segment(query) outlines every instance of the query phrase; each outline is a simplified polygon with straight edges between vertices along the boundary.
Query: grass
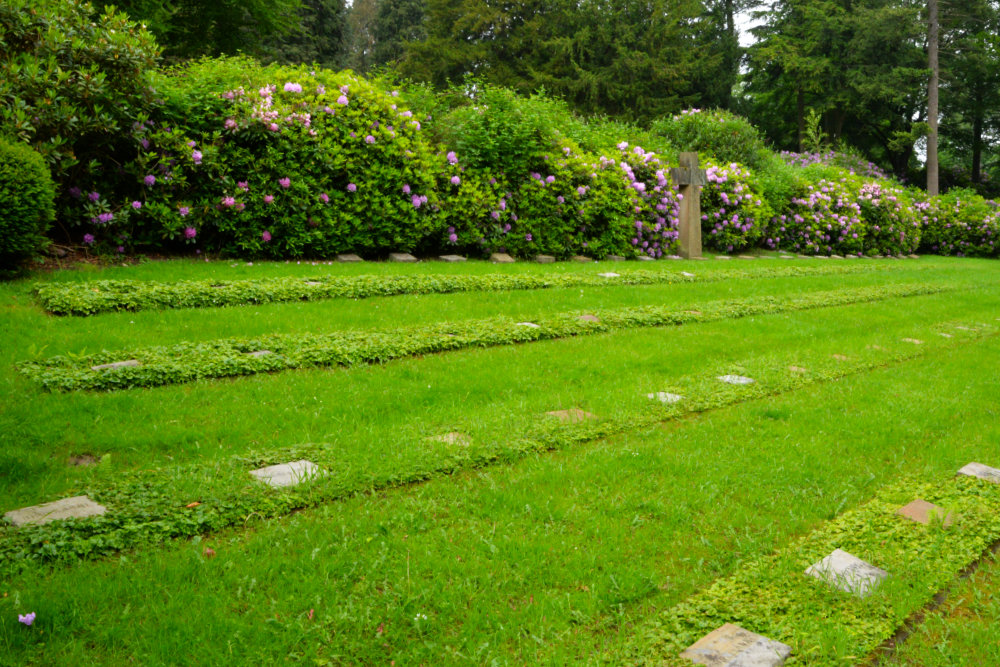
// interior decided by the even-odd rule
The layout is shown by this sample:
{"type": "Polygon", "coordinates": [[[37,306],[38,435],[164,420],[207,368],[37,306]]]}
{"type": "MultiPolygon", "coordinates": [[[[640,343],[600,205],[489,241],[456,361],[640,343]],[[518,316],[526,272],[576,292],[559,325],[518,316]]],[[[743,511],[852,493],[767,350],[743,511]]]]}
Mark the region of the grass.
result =
{"type": "MultiPolygon", "coordinates": [[[[232,528],[69,567],[28,568],[0,586],[0,653],[18,664],[172,664],[194,644],[204,664],[314,660],[319,664],[565,663],[621,655],[643,621],[739,569],[741,563],[781,548],[906,475],[942,480],[971,459],[1000,465],[993,376],[981,371],[997,359],[998,270],[990,262],[926,259],[870,274],[625,288],[422,296],[207,310],[110,314],[75,320],[47,317],[32,303],[27,283],[0,288],[4,327],[0,476],[4,509],[42,502],[83,489],[113,488],[122,473],[170,478],[171,490],[222,498],[248,484],[236,478],[185,477],[186,467],[230,466],[267,452],[278,456],[307,444],[326,466],[363,481],[428,469],[443,456],[468,456],[466,452],[436,450],[424,437],[458,429],[471,435],[474,451],[505,451],[505,443],[537,432],[542,411],[573,407],[639,427],[612,436],[432,479],[425,483],[351,495],[291,515],[232,528]],[[948,293],[809,311],[440,354],[347,370],[310,370],[113,393],[45,394],[15,373],[13,363],[40,355],[283,331],[294,333],[466,320],[499,313],[524,320],[554,312],[649,304],[691,307],[723,297],[806,294],[827,289],[912,282],[942,283],[962,288],[948,293]],[[644,397],[650,391],[677,391],[693,401],[716,392],[715,374],[739,371],[786,390],[651,427],[643,418],[659,408],[644,397]],[[86,452],[106,458],[91,469],[66,467],[68,456],[86,452]],[[809,368],[818,381],[787,384],[792,363],[809,368]],[[30,608],[40,615],[30,631],[12,619],[30,608]],[[830,381],[840,364],[856,364],[863,370],[830,381]]],[[[104,278],[192,279],[207,276],[202,265],[173,263],[158,272],[150,265],[99,274],[104,278]]],[[[293,275],[298,265],[252,266],[267,275],[293,275]]],[[[474,264],[432,266],[436,272],[498,270],[474,264]]],[[[684,262],[691,272],[732,270],[727,266],[684,262]]],[[[374,273],[374,267],[334,266],[330,271],[374,273]]],[[[552,267],[515,265],[510,271],[550,271],[552,267]]],[[[594,266],[554,265],[560,270],[607,270],[594,266]]]]}

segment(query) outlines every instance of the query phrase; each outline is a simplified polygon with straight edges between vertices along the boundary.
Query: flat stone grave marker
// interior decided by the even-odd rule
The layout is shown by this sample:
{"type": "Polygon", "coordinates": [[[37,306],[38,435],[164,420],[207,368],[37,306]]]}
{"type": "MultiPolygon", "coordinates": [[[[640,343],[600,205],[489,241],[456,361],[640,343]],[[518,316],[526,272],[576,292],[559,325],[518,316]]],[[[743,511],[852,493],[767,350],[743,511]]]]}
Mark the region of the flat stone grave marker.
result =
{"type": "Polygon", "coordinates": [[[853,254],[849,254],[844,257],[846,259],[857,259],[858,257],[858,256],[853,254]]]}
{"type": "Polygon", "coordinates": [[[548,255],[540,255],[535,256],[535,262],[546,264],[555,262],[555,257],[548,255]]]}
{"type": "Polygon", "coordinates": [[[844,259],[844,257],[836,254],[829,255],[830,259],[844,259]]]}
{"type": "Polygon", "coordinates": [[[699,256],[695,257],[688,257],[687,259],[695,260],[700,261],[707,261],[708,258],[702,256],[699,256]]]}
{"type": "Polygon", "coordinates": [[[975,329],[974,328],[960,325],[956,325],[955,328],[960,330],[969,331],[975,331],[975,329]]]}
{"type": "Polygon", "coordinates": [[[579,423],[591,419],[596,419],[597,416],[578,408],[546,412],[545,414],[555,418],[563,423],[579,423]]]}
{"type": "Polygon", "coordinates": [[[792,255],[784,255],[785,254],[777,256],[780,259],[785,259],[789,260],[794,259],[796,258],[792,255]]]}
{"type": "Polygon", "coordinates": [[[540,325],[530,322],[519,322],[515,324],[517,325],[515,326],[522,326],[532,328],[540,328],[540,325]]]}
{"type": "Polygon", "coordinates": [[[805,573],[823,581],[837,589],[857,595],[862,598],[870,595],[881,581],[889,576],[887,572],[864,561],[841,549],[835,549],[832,553],[808,568],[805,573]]]}
{"type": "Polygon", "coordinates": [[[679,255],[667,255],[666,254],[665,259],[672,260],[679,260],[683,259],[683,257],[679,255]]]}
{"type": "Polygon", "coordinates": [[[730,260],[731,258],[727,255],[716,255],[715,258],[717,260],[730,260]]]}
{"type": "Polygon", "coordinates": [[[647,398],[658,401],[665,404],[671,404],[679,402],[684,398],[680,395],[661,391],[647,394],[647,398]]]}
{"type": "Polygon", "coordinates": [[[812,257],[815,259],[820,259],[824,260],[828,259],[828,256],[820,255],[816,255],[812,257]]]}
{"type": "Polygon", "coordinates": [[[274,465],[251,471],[250,474],[265,483],[275,488],[293,486],[319,475],[320,471],[317,465],[307,460],[301,460],[285,464],[274,465]]]}
{"type": "Polygon", "coordinates": [[[970,462],[959,470],[957,474],[967,476],[975,477],[995,483],[1000,483],[1000,469],[990,467],[980,463],[974,462],[970,462]]]}
{"type": "Polygon", "coordinates": [[[727,374],[727,375],[718,376],[719,380],[725,383],[736,385],[748,385],[756,382],[751,378],[738,375],[727,374]]]}
{"type": "Polygon", "coordinates": [[[104,370],[114,370],[127,367],[135,367],[140,366],[140,361],[133,359],[128,360],[92,366],[91,370],[97,371],[104,370]]]}
{"type": "Polygon", "coordinates": [[[594,261],[589,257],[580,255],[576,255],[571,257],[571,261],[584,263],[594,261]]]}
{"type": "Polygon", "coordinates": [[[459,255],[450,254],[439,256],[439,260],[450,263],[462,262],[466,261],[466,257],[459,255]]]}
{"type": "Polygon", "coordinates": [[[752,632],[730,623],[726,623],[703,637],[683,651],[679,656],[698,664],[710,667],[774,667],[782,665],[791,652],[791,648],[787,645],[752,632]]]}
{"type": "Polygon", "coordinates": [[[738,257],[739,259],[750,260],[754,260],[758,258],[756,256],[744,255],[739,255],[738,257]]]}
{"type": "Polygon", "coordinates": [[[304,285],[313,286],[320,286],[324,284],[322,282],[314,281],[305,281],[304,285]]]}
{"type": "Polygon", "coordinates": [[[920,345],[923,344],[923,341],[918,339],[912,338],[903,338],[902,341],[905,342],[911,343],[916,345],[920,345]]]}
{"type": "Polygon", "coordinates": [[[412,255],[408,253],[389,253],[389,261],[394,262],[401,262],[408,263],[417,262],[417,258],[412,255]]]}
{"type": "Polygon", "coordinates": [[[688,277],[695,277],[695,274],[689,272],[683,271],[682,270],[681,275],[688,277]]]}
{"type": "Polygon", "coordinates": [[[601,321],[598,317],[591,314],[584,314],[577,318],[579,321],[595,323],[599,323],[601,321]]]}
{"type": "Polygon", "coordinates": [[[945,333],[939,333],[938,335],[942,337],[948,338],[952,338],[953,337],[951,334],[945,333]]]}
{"type": "Polygon", "coordinates": [[[88,467],[99,463],[99,459],[95,456],[91,454],[80,454],[70,458],[69,465],[75,467],[88,467]]]}
{"type": "Polygon", "coordinates": [[[701,316],[703,313],[701,311],[695,310],[686,310],[685,313],[688,314],[696,316],[701,316]]]}
{"type": "Polygon", "coordinates": [[[623,256],[613,255],[609,255],[604,258],[608,261],[625,261],[625,258],[623,256]]]}
{"type": "Polygon", "coordinates": [[[513,263],[515,262],[514,258],[509,255],[505,253],[492,253],[489,258],[491,262],[496,263],[513,263]]]}
{"type": "Polygon", "coordinates": [[[39,505],[15,510],[5,513],[4,517],[15,526],[44,524],[54,520],[89,517],[103,515],[106,511],[105,507],[93,501],[88,496],[77,496],[39,505]]]}
{"type": "Polygon", "coordinates": [[[451,432],[430,437],[426,440],[451,445],[469,446],[472,441],[470,436],[460,432],[451,432]]]}
{"type": "Polygon", "coordinates": [[[917,499],[896,510],[896,514],[926,525],[931,523],[933,518],[936,517],[941,520],[944,527],[952,526],[954,519],[954,514],[940,507],[921,499],[917,499]]]}
{"type": "Polygon", "coordinates": [[[918,255],[914,254],[910,254],[906,256],[910,259],[918,259],[921,257],[918,255]]]}
{"type": "Polygon", "coordinates": [[[866,345],[866,349],[880,350],[884,350],[884,348],[876,344],[866,345]]]}
{"type": "Polygon", "coordinates": [[[834,354],[830,357],[838,361],[848,361],[849,357],[846,356],[841,354],[834,354]]]}
{"type": "Polygon", "coordinates": [[[620,277],[620,274],[613,272],[604,272],[597,274],[601,277],[608,278],[615,278],[620,277]]]}
{"type": "Polygon", "coordinates": [[[268,356],[274,353],[270,350],[264,349],[266,350],[259,350],[245,353],[246,356],[255,357],[261,357],[268,356]]]}
{"type": "Polygon", "coordinates": [[[361,262],[365,261],[361,257],[356,254],[349,253],[347,254],[339,254],[335,257],[337,261],[343,263],[361,262]]]}
{"type": "Polygon", "coordinates": [[[652,257],[642,254],[644,255],[638,255],[636,258],[637,261],[654,261],[652,257]]]}
{"type": "Polygon", "coordinates": [[[801,367],[793,365],[792,365],[788,367],[788,370],[794,372],[799,373],[803,373],[808,372],[808,369],[801,367]]]}
{"type": "Polygon", "coordinates": [[[809,259],[811,258],[811,256],[803,254],[796,254],[797,259],[798,258],[809,259]]]}

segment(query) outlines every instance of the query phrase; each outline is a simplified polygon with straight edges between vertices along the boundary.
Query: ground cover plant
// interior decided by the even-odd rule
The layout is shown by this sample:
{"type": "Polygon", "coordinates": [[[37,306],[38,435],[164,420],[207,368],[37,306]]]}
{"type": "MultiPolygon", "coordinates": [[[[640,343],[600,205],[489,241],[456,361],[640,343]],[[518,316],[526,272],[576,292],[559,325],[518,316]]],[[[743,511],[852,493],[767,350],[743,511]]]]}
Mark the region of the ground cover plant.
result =
{"type": "MultiPolygon", "coordinates": [[[[9,284],[1,292],[12,336],[2,353],[5,408],[1,416],[4,510],[84,492],[108,504],[110,515],[88,522],[2,530],[6,597],[0,598],[0,642],[19,662],[74,663],[85,653],[95,665],[137,660],[157,665],[192,640],[209,647],[204,659],[279,662],[291,656],[318,662],[527,662],[615,660],[656,648],[641,624],[819,529],[904,477],[937,489],[965,462],[997,456],[991,424],[978,418],[997,389],[981,364],[996,352],[996,274],[989,261],[927,259],[892,263],[892,270],[783,274],[746,280],[744,266],[685,262],[684,269],[706,279],[667,285],[578,285],[534,291],[426,294],[284,303],[222,309],[110,312],[80,319],[43,315],[27,282],[9,284]],[[620,330],[508,347],[474,348],[343,370],[311,369],[120,392],[44,393],[14,369],[24,359],[93,354],[96,345],[110,350],[222,338],[460,323],[500,314],[514,321],[542,321],[557,314],[654,305],[693,313],[683,327],[620,330]],[[878,290],[909,285],[946,286],[943,292],[711,321],[711,302],[768,298],[807,299],[825,291],[878,290]],[[249,469],[307,457],[328,472],[306,486],[275,492],[250,479],[249,469]],[[598,419],[565,425],[543,413],[577,406],[598,419]],[[206,622],[159,632],[182,609],[198,609],[206,622]],[[715,377],[729,372],[756,378],[748,388],[723,385],[715,377]],[[667,405],[646,396],[659,391],[680,394],[683,401],[667,405]],[[98,465],[70,467],[66,460],[90,453],[98,465]],[[62,593],[71,577],[76,582],[72,599],[62,593]],[[195,537],[153,546],[169,535],[195,537]],[[32,627],[15,619],[34,610],[32,627]],[[468,440],[434,438],[458,431],[468,440]],[[105,552],[117,557],[77,563],[105,552]]],[[[90,279],[183,279],[316,276],[315,265],[173,263],[50,276],[51,283],[85,283],[90,279]]],[[[595,275],[607,265],[498,266],[472,263],[462,266],[331,266],[329,274],[482,275],[595,275]]],[[[823,646],[862,648],[835,606],[823,646]]],[[[923,600],[898,588],[886,588],[884,603],[903,611],[923,600]]],[[[890,261],[858,260],[858,266],[883,267],[890,261]]]]}

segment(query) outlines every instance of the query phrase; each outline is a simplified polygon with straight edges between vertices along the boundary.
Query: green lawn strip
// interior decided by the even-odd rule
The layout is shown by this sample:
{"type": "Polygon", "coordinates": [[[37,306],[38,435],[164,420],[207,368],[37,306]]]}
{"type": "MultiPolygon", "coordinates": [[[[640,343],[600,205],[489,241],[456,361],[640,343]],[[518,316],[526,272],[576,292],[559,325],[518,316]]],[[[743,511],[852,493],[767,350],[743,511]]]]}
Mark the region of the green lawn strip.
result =
{"type": "MultiPolygon", "coordinates": [[[[43,308],[52,313],[64,315],[92,315],[103,312],[177,308],[200,308],[339,298],[357,299],[383,296],[548,289],[555,288],[655,285],[728,280],[850,274],[900,270],[904,264],[851,263],[813,266],[768,266],[752,269],[693,273],[676,270],[620,270],[617,276],[604,277],[591,271],[578,273],[455,275],[387,275],[276,277],[255,280],[219,281],[208,280],[167,283],[155,281],[107,280],[78,283],[40,283],[36,289],[37,297],[43,308]]],[[[932,265],[917,265],[906,268],[929,269],[932,265]]]]}
{"type": "Polygon", "coordinates": [[[438,475],[515,460],[529,454],[563,449],[686,415],[797,389],[812,383],[845,376],[951,349],[996,333],[998,327],[983,325],[959,338],[929,340],[920,345],[902,344],[895,349],[871,349],[843,361],[807,352],[762,354],[739,363],[717,362],[711,372],[675,379],[670,387],[685,397],[684,402],[667,405],[646,401],[626,407],[610,418],[567,425],[550,418],[535,419],[523,432],[505,432],[501,438],[468,444],[419,441],[419,458],[394,458],[390,452],[376,466],[346,466],[342,455],[321,443],[271,449],[207,465],[176,466],[158,471],[123,473],[117,481],[80,491],[112,510],[107,515],[80,522],[54,522],[48,525],[17,528],[7,527],[0,533],[0,567],[17,569],[38,562],[61,561],[98,556],[168,538],[194,535],[238,524],[249,516],[272,517],[369,489],[387,488],[425,480],[438,475]],[[249,469],[300,459],[309,459],[328,472],[324,476],[300,489],[273,491],[248,480],[249,469]],[[746,387],[720,383],[717,376],[732,373],[750,375],[756,382],[746,387]],[[805,363],[808,373],[792,372],[788,365],[805,363]]]}
{"type": "Polygon", "coordinates": [[[171,664],[195,647],[202,664],[390,664],[595,664],[605,649],[629,639],[636,623],[679,602],[745,562],[771,552],[845,509],[871,497],[874,489],[905,474],[943,481],[960,465],[990,449],[996,457],[997,425],[978,418],[993,402],[995,387],[981,366],[998,355],[997,338],[912,363],[848,377],[589,445],[398,489],[360,495],[267,522],[250,515],[247,524],[198,540],[170,542],[117,558],[80,563],[64,569],[36,569],[5,578],[0,585],[0,653],[14,664],[76,665],[171,664]],[[17,624],[16,613],[38,612],[32,629],[17,624]],[[840,455],[817,465],[835,446],[840,455]]]}
{"type": "Polygon", "coordinates": [[[57,356],[38,362],[22,362],[20,370],[48,390],[106,390],[146,387],[299,368],[368,364],[437,352],[538,341],[644,327],[656,327],[803,310],[945,292],[959,289],[955,284],[913,283],[819,292],[792,297],[758,297],[700,304],[700,310],[679,311],[674,307],[644,307],[592,311],[599,321],[583,321],[578,313],[562,313],[535,320],[530,327],[506,317],[405,328],[388,331],[344,332],[321,335],[277,335],[247,339],[228,339],[209,342],[100,353],[84,356],[57,356]],[[96,370],[92,367],[129,360],[138,362],[135,366],[96,370]],[[252,356],[257,351],[266,351],[266,356],[252,356]]]}
{"type": "Polygon", "coordinates": [[[954,585],[941,605],[926,615],[904,640],[887,651],[879,651],[868,664],[876,664],[884,667],[902,665],[913,667],[975,667],[1000,664],[1000,588],[998,582],[1000,563],[995,554],[989,554],[969,576],[954,585]]]}
{"type": "Polygon", "coordinates": [[[921,608],[1000,538],[1000,486],[980,480],[960,477],[949,480],[906,480],[879,490],[873,500],[840,516],[808,536],[773,554],[743,565],[735,574],[720,580],[637,629],[635,647],[626,653],[628,662],[682,665],[690,663],[678,655],[690,644],[727,621],[792,646],[793,657],[785,664],[837,665],[860,660],[894,632],[909,615],[921,608]],[[803,572],[838,547],[890,573],[890,577],[867,599],[839,591],[803,572]],[[961,518],[953,527],[926,526],[896,515],[895,510],[919,497],[957,514],[961,518]]]}

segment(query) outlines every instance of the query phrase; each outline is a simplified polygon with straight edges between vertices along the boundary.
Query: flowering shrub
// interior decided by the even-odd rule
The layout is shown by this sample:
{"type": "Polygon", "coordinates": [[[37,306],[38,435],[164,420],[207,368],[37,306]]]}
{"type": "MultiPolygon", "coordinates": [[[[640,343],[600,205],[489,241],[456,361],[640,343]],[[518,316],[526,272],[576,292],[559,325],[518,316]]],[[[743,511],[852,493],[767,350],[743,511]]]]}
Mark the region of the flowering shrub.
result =
{"type": "Polygon", "coordinates": [[[857,198],[866,227],[864,247],[867,254],[890,254],[895,255],[913,253],[919,245],[922,229],[918,214],[908,193],[902,188],[889,181],[865,180],[857,192],[857,198]]]}
{"type": "Polygon", "coordinates": [[[15,274],[20,264],[45,245],[45,232],[54,217],[54,186],[44,159],[27,145],[8,141],[0,138],[0,200],[4,203],[0,211],[0,276],[7,277],[15,274]]]}
{"type": "Polygon", "coordinates": [[[830,150],[822,153],[799,153],[787,151],[781,151],[780,156],[786,163],[794,166],[803,167],[815,165],[822,165],[836,167],[864,177],[882,179],[890,178],[880,167],[858,155],[830,150]]]}
{"type": "Polygon", "coordinates": [[[861,205],[857,202],[845,178],[841,182],[822,179],[814,185],[808,185],[806,194],[792,200],[789,211],[775,216],[768,227],[765,240],[766,246],[772,249],[788,249],[804,254],[862,254],[865,247],[866,226],[862,219],[861,205]]]}
{"type": "Polygon", "coordinates": [[[723,110],[687,109],[676,115],[655,120],[650,127],[652,132],[665,138],[680,150],[697,152],[711,157],[721,163],[738,163],[754,169],[760,167],[768,152],[759,131],[744,118],[723,110]]]}
{"type": "Polygon", "coordinates": [[[710,162],[706,170],[708,184],[702,189],[701,200],[703,241],[707,247],[726,252],[736,251],[758,245],[773,214],[772,210],[759,191],[759,187],[748,169],[735,163],[723,167],[710,162]]]}
{"type": "Polygon", "coordinates": [[[917,201],[914,205],[921,217],[924,231],[921,245],[922,251],[940,254],[952,254],[960,256],[996,256],[1000,249],[1000,209],[996,202],[983,199],[972,190],[956,189],[939,196],[917,201]]]}

